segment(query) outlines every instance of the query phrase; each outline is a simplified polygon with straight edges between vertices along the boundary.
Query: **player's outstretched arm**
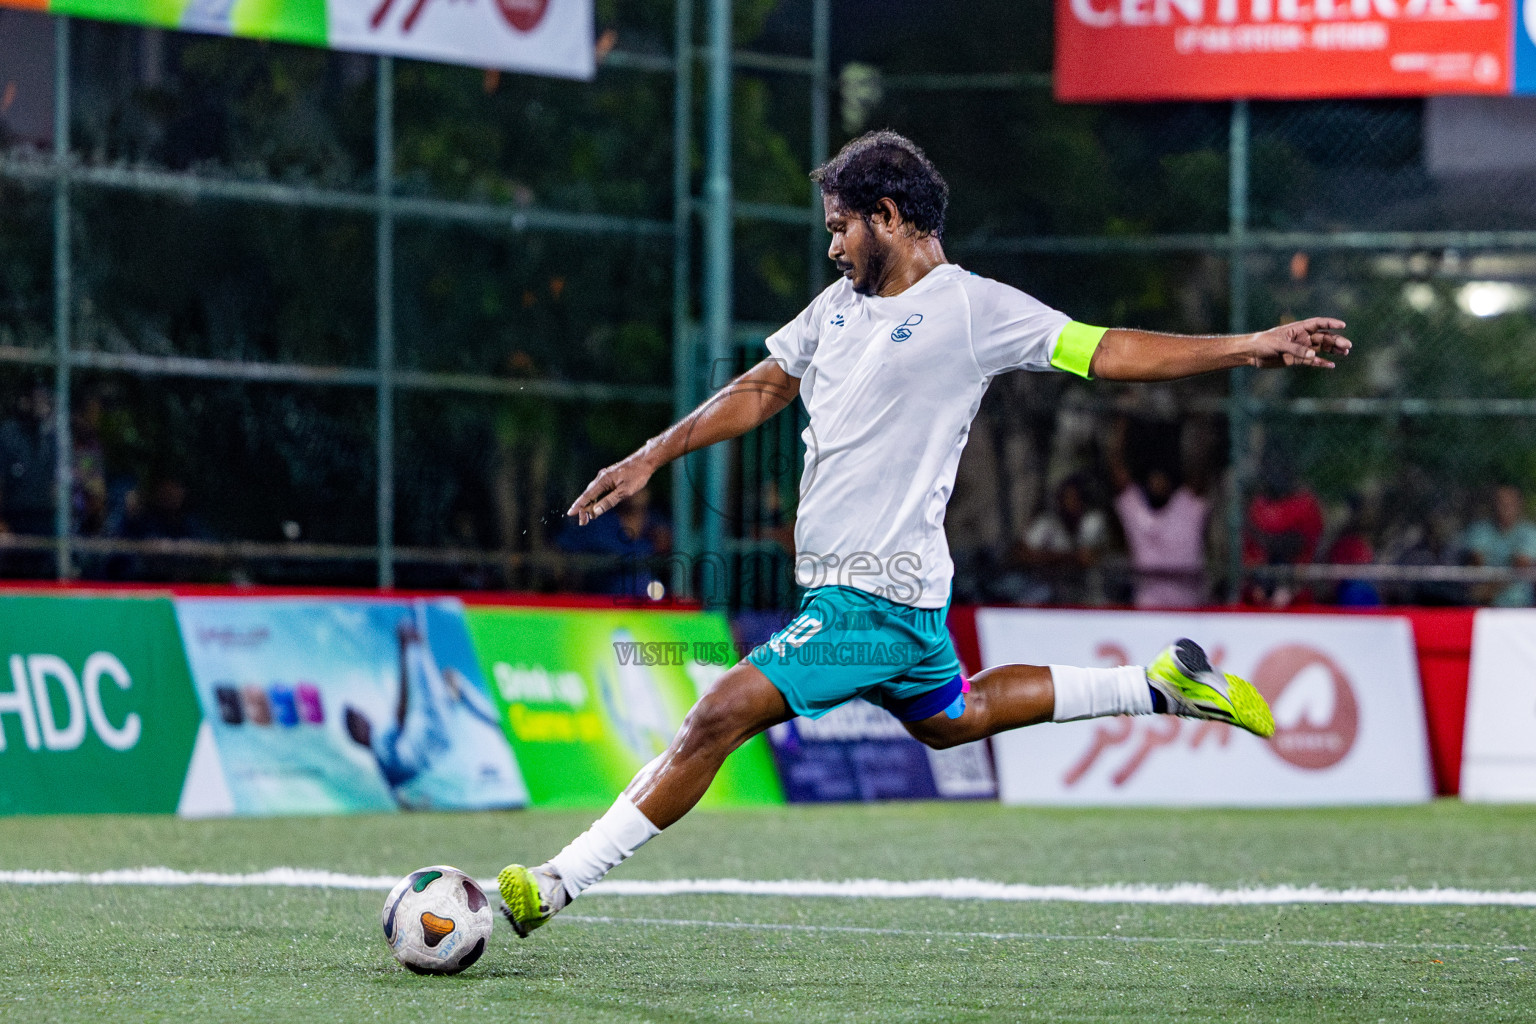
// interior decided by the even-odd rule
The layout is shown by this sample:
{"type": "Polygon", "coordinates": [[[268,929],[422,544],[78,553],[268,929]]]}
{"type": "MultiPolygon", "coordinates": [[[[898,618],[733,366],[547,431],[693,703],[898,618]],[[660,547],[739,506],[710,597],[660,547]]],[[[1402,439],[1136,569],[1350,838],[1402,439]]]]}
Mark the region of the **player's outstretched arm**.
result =
{"type": "Polygon", "coordinates": [[[798,396],[800,380],[784,371],[776,360],[769,357],[735,379],[677,423],[655,437],[630,456],[602,470],[565,513],[577,517],[581,526],[614,507],[618,502],[642,489],[657,469],[688,453],[746,433],[777,414],[798,396]]]}
{"type": "Polygon", "coordinates": [[[1185,336],[1115,328],[1105,332],[1092,356],[1090,372],[1095,377],[1107,380],[1147,382],[1170,380],[1244,366],[1267,368],[1298,366],[1331,369],[1336,365],[1329,358],[1349,354],[1353,343],[1338,333],[1346,326],[1342,320],[1317,316],[1253,334],[1220,336],[1185,336]]]}

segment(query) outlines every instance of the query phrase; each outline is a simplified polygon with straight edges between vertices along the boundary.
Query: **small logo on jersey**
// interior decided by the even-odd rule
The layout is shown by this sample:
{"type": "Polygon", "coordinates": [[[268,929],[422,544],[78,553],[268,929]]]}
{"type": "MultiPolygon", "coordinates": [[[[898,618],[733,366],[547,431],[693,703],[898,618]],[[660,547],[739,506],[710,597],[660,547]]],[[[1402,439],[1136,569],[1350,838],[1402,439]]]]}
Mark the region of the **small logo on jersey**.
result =
{"type": "Polygon", "coordinates": [[[892,341],[899,343],[909,339],[912,335],[912,329],[923,321],[923,315],[914,313],[892,332],[891,337],[892,341]]]}
{"type": "Polygon", "coordinates": [[[845,325],[845,320],[843,314],[839,313],[832,318],[829,325],[836,327],[841,327],[845,325]]]}

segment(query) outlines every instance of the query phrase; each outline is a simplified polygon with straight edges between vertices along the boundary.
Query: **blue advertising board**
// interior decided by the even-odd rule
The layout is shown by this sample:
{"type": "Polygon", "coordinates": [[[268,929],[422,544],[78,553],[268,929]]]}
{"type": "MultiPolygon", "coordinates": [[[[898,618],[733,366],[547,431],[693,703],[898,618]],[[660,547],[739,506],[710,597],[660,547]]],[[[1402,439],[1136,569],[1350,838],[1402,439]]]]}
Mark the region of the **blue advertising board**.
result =
{"type": "Polygon", "coordinates": [[[989,799],[996,796],[995,779],[985,741],[941,751],[931,750],[911,737],[900,722],[883,709],[860,699],[838,707],[819,719],[798,718],[770,729],[769,737],[787,799],[792,802],[827,802],[931,799],[989,799]]]}

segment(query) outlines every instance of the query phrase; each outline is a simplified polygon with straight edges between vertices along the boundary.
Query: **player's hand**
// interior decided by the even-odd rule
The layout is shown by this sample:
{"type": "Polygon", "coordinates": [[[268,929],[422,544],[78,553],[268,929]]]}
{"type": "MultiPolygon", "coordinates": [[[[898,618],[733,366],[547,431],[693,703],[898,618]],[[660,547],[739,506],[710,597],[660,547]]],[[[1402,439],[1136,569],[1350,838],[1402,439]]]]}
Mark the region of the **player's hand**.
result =
{"type": "Polygon", "coordinates": [[[1270,368],[1297,366],[1331,369],[1336,366],[1328,356],[1345,356],[1351,351],[1352,343],[1337,332],[1345,328],[1345,322],[1333,318],[1315,317],[1279,326],[1252,336],[1249,363],[1255,367],[1270,368]]]}
{"type": "Polygon", "coordinates": [[[577,516],[579,524],[584,526],[593,519],[610,510],[621,501],[644,488],[656,469],[642,451],[637,453],[603,469],[586,488],[567,511],[566,516],[577,516]]]}

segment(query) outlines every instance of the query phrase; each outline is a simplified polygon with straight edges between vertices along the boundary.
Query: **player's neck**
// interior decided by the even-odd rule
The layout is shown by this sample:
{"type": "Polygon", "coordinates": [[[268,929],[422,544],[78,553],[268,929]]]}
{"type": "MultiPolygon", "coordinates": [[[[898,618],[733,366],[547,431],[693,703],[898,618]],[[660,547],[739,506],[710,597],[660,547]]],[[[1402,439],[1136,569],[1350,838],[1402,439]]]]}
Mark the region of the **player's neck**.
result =
{"type": "Polygon", "coordinates": [[[875,295],[879,297],[892,297],[900,294],[915,285],[937,267],[948,263],[939,240],[931,236],[914,241],[910,246],[905,246],[893,262],[875,295]]]}

